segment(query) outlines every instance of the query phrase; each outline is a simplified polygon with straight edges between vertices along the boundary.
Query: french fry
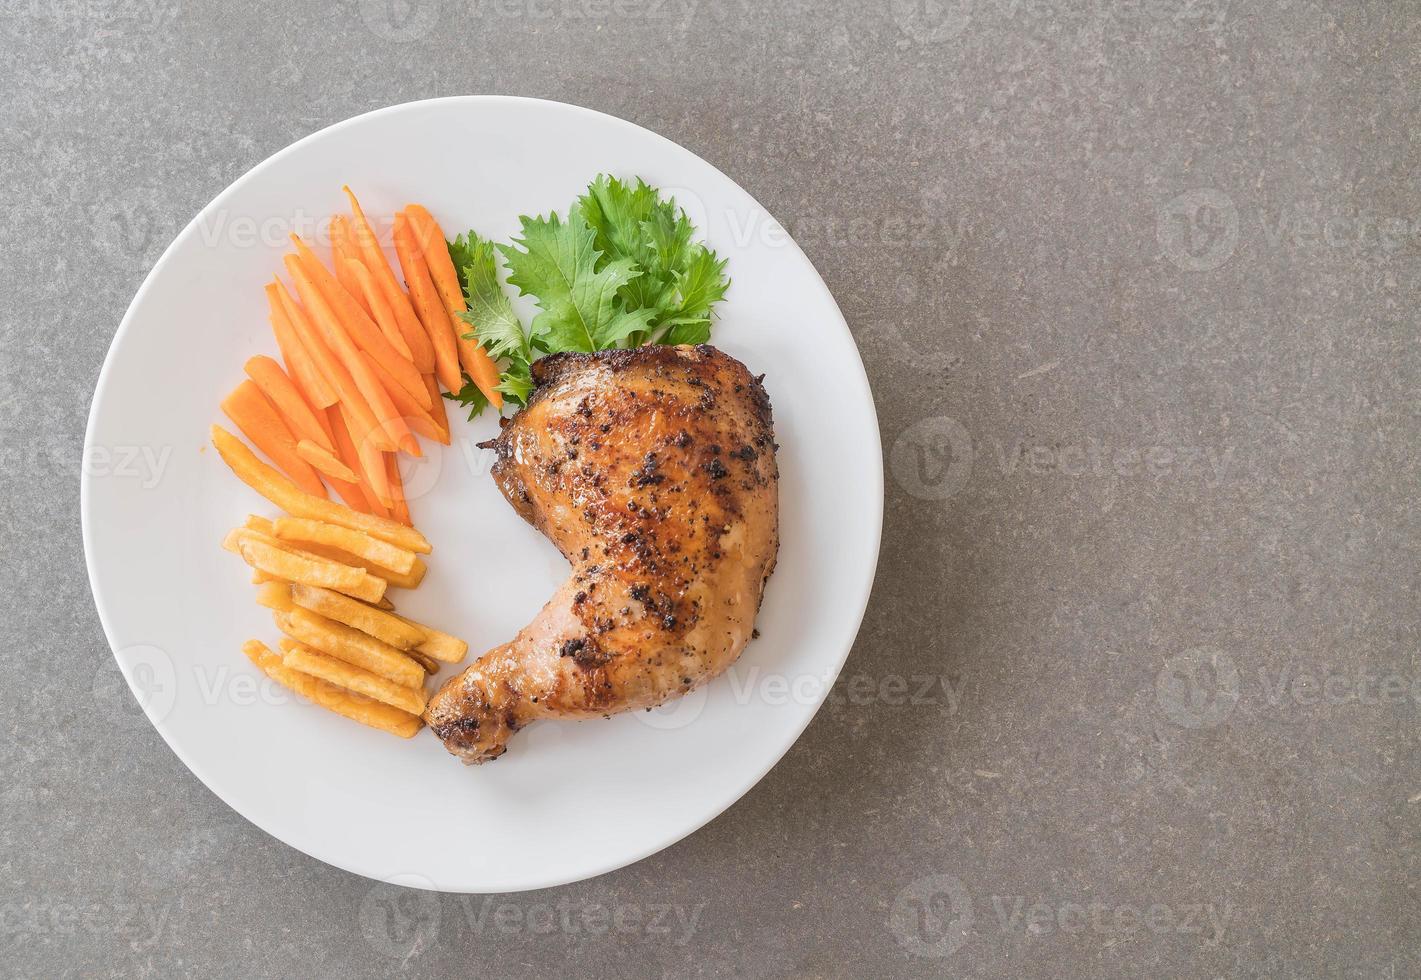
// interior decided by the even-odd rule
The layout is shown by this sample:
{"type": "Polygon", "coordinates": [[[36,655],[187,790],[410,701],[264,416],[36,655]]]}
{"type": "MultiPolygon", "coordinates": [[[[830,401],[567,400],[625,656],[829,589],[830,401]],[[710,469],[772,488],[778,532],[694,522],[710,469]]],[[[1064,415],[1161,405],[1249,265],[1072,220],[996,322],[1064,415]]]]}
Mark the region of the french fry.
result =
{"type": "Polygon", "coordinates": [[[414,649],[438,660],[449,663],[460,663],[467,654],[468,644],[461,639],[416,622],[392,612],[397,619],[422,631],[425,635],[424,641],[417,645],[414,649]]]}
{"type": "MultiPolygon", "coordinates": [[[[417,557],[409,572],[403,573],[384,567],[337,547],[313,542],[302,542],[299,547],[296,543],[279,539],[274,536],[274,525],[263,518],[248,517],[249,529],[260,531],[271,539],[269,543],[300,554],[341,564],[365,569],[369,574],[386,580],[390,586],[406,589],[415,589],[420,585],[427,572],[427,565],[417,557]]],[[[381,607],[393,609],[393,604],[382,599],[381,607]]],[[[223,546],[236,553],[235,541],[230,546],[225,541],[223,546]]]]}
{"type": "Polygon", "coordinates": [[[427,572],[427,565],[418,558],[409,573],[401,573],[378,566],[363,559],[337,548],[312,543],[306,545],[305,549],[319,556],[345,564],[363,568],[370,574],[385,580],[390,587],[412,590],[418,588],[427,572]]]}
{"type": "MultiPolygon", "coordinates": [[[[389,584],[390,576],[400,582],[399,588],[417,588],[428,568],[418,559],[410,573],[404,574],[381,568],[345,551],[312,543],[304,543],[306,547],[299,547],[291,541],[277,538],[273,534],[273,525],[266,519],[251,515],[243,527],[234,529],[227,534],[222,543],[224,550],[241,555],[240,544],[245,539],[253,540],[300,558],[319,564],[333,564],[347,569],[364,570],[367,575],[389,584]]],[[[363,594],[349,593],[351,598],[380,609],[391,610],[395,607],[383,594],[376,600],[367,599],[363,594]]],[[[256,568],[251,583],[261,585],[271,580],[291,584],[288,578],[256,568]]]]}
{"type": "Polygon", "coordinates": [[[352,484],[358,481],[357,475],[328,450],[308,439],[302,439],[297,444],[297,453],[324,476],[352,484]]]}
{"type": "Polygon", "coordinates": [[[238,477],[271,502],[293,516],[317,520],[350,528],[416,553],[427,554],[432,550],[428,540],[416,530],[389,519],[364,514],[329,500],[304,493],[290,480],[260,460],[238,438],[215,424],[211,429],[213,443],[221,457],[238,477]]]}
{"type": "Polygon", "coordinates": [[[275,538],[296,542],[320,544],[336,548],[372,563],[400,573],[408,573],[413,567],[417,556],[413,552],[349,528],[308,519],[283,517],[276,520],[273,525],[275,538]]]}
{"type": "MultiPolygon", "coordinates": [[[[361,568],[378,578],[383,578],[397,573],[371,564],[360,565],[361,560],[347,551],[342,551],[338,548],[324,548],[317,544],[309,544],[299,554],[309,554],[315,558],[322,558],[361,568]],[[307,548],[320,548],[326,554],[316,554],[307,548]]],[[[250,531],[258,531],[271,539],[270,543],[279,545],[289,551],[297,551],[289,541],[282,541],[273,534],[273,524],[265,517],[259,517],[250,513],[243,527],[250,531]]],[[[290,588],[291,582],[259,570],[252,570],[252,585],[259,585],[269,582],[280,582],[290,588]]],[[[394,612],[395,604],[389,600],[388,594],[383,596],[378,602],[366,602],[362,599],[354,599],[363,606],[387,612],[394,612]]],[[[237,541],[241,536],[230,532],[221,546],[237,555],[237,541]]],[[[411,575],[418,574],[421,579],[425,573],[426,565],[419,561],[411,575]]],[[[413,584],[405,584],[398,588],[413,588],[420,583],[416,580],[413,584]]],[[[346,598],[342,592],[334,593],[346,598]]],[[[312,612],[321,612],[319,608],[312,612]]],[[[332,620],[338,616],[330,616],[332,620]]],[[[399,646],[398,642],[391,646],[399,646]]]]}
{"type": "Polygon", "coordinates": [[[398,649],[360,631],[317,614],[298,606],[289,613],[273,612],[273,618],[279,629],[295,641],[374,673],[407,687],[417,687],[424,677],[422,667],[398,649]]]}
{"type": "MultiPolygon", "coordinates": [[[[333,576],[346,580],[357,580],[359,584],[347,593],[363,601],[378,602],[384,597],[382,588],[377,588],[386,581],[352,557],[350,561],[341,561],[332,555],[320,554],[298,547],[290,541],[278,539],[260,527],[261,518],[249,517],[247,526],[231,530],[222,542],[223,549],[239,555],[252,564],[242,552],[243,543],[254,543],[319,567],[333,576]],[[367,598],[376,594],[378,598],[367,598]]],[[[253,576],[253,584],[261,584],[269,580],[290,582],[295,580],[271,565],[280,561],[276,558],[270,558],[261,566],[253,566],[263,577],[253,576]]]]}
{"type": "Polygon", "coordinates": [[[424,631],[383,610],[330,590],[298,584],[289,588],[288,597],[291,602],[327,618],[364,632],[396,648],[407,652],[427,639],[424,631]]]}
{"type": "Polygon", "coordinates": [[[292,584],[286,581],[274,580],[260,585],[256,594],[256,600],[257,604],[273,610],[288,612],[294,607],[292,596],[292,584]]]}
{"type": "Polygon", "coordinates": [[[334,685],[285,666],[283,658],[258,641],[252,639],[243,645],[243,651],[254,664],[272,679],[318,705],[357,722],[406,738],[412,738],[422,726],[421,718],[380,702],[342,690],[334,685]]]}
{"type": "Polygon", "coordinates": [[[258,539],[253,532],[247,532],[237,542],[238,552],[249,565],[286,580],[332,589],[373,602],[382,598],[386,587],[385,580],[370,574],[362,568],[342,565],[332,561],[311,558],[288,551],[258,539]]]}
{"type": "MultiPolygon", "coordinates": [[[[409,573],[398,573],[391,571],[386,581],[394,587],[409,590],[417,589],[423,581],[428,569],[426,564],[422,559],[417,559],[414,566],[409,573]]],[[[371,575],[378,575],[379,571],[372,571],[369,566],[362,565],[371,575]]]]}
{"type": "Polygon", "coordinates": [[[342,562],[332,556],[320,555],[301,548],[292,542],[276,538],[271,532],[271,524],[264,519],[251,515],[242,527],[231,529],[222,541],[223,549],[235,554],[240,554],[242,541],[255,541],[289,554],[320,564],[333,564],[357,571],[362,570],[363,566],[354,565],[349,562],[342,562]]]}
{"type": "Polygon", "coordinates": [[[425,654],[418,651],[408,651],[407,654],[418,663],[420,664],[427,674],[433,674],[438,672],[440,668],[440,664],[432,658],[425,654]]]}
{"type": "Polygon", "coordinates": [[[296,645],[291,649],[284,652],[283,662],[287,667],[321,679],[416,715],[423,714],[427,698],[422,689],[401,686],[384,677],[300,645],[296,645]]]}

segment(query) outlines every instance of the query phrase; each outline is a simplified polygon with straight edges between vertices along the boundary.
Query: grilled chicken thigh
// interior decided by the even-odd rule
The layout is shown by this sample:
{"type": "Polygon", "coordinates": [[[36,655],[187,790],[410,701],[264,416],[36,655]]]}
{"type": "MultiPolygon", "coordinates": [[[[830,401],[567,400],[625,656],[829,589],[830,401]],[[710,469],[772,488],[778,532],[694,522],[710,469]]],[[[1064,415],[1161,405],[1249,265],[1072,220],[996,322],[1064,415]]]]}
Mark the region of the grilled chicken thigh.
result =
{"type": "Polygon", "coordinates": [[[498,453],[492,474],[513,508],[554,543],[572,564],[572,574],[527,627],[445,684],[428,706],[427,721],[449,750],[469,764],[501,756],[511,735],[539,718],[587,718],[652,707],[692,690],[726,670],[749,642],[766,581],[774,568],[778,544],[778,479],[770,404],[762,385],[740,362],[710,346],[646,348],[548,356],[534,363],[535,393],[488,446],[498,453]]]}

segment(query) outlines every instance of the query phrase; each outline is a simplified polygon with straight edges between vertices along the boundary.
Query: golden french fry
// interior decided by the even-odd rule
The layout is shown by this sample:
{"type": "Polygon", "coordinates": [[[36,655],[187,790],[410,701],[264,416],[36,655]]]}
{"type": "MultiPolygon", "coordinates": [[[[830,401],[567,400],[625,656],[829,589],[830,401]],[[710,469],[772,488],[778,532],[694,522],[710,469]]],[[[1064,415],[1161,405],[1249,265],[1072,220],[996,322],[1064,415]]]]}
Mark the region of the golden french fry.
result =
{"type": "Polygon", "coordinates": [[[419,587],[427,571],[427,565],[423,560],[417,557],[409,573],[401,573],[375,564],[341,549],[314,543],[304,544],[304,550],[324,558],[351,566],[363,568],[370,574],[383,579],[391,586],[399,588],[412,589],[419,587]]]}
{"type": "Polygon", "coordinates": [[[388,583],[404,588],[415,588],[420,584],[427,570],[427,565],[416,556],[408,573],[400,573],[338,547],[312,542],[296,542],[276,537],[274,523],[258,516],[250,515],[243,526],[229,533],[222,546],[236,552],[236,541],[246,532],[260,535],[270,544],[303,556],[325,559],[353,567],[364,568],[369,574],[385,579],[388,583]]]}
{"type": "Polygon", "coordinates": [[[427,698],[422,689],[408,688],[395,683],[386,678],[350,664],[342,660],[325,655],[300,645],[296,645],[284,654],[283,663],[290,668],[323,680],[416,715],[423,714],[427,698]]]}
{"type": "Polygon", "coordinates": [[[258,604],[270,609],[284,612],[288,612],[293,608],[292,593],[293,584],[283,581],[271,581],[263,584],[257,589],[256,600],[258,604]]]}
{"type": "Polygon", "coordinates": [[[389,613],[339,593],[324,589],[298,584],[291,589],[289,596],[292,602],[315,613],[368,634],[400,650],[407,651],[425,640],[425,632],[389,613]]]}
{"type": "Polygon", "coordinates": [[[279,518],[273,525],[275,538],[301,544],[314,543],[339,549],[366,561],[398,573],[409,573],[417,560],[414,552],[398,547],[364,533],[340,526],[302,518],[279,518]]]}
{"type": "Polygon", "coordinates": [[[257,492],[293,516],[313,519],[354,529],[416,553],[429,553],[432,549],[427,539],[412,528],[389,519],[361,513],[336,502],[307,493],[286,477],[260,460],[240,439],[215,424],[211,430],[212,441],[221,457],[239,478],[257,492]]]}
{"type": "Polygon", "coordinates": [[[344,690],[336,685],[285,666],[282,657],[258,641],[249,639],[243,646],[243,651],[256,666],[274,680],[316,704],[360,723],[406,738],[412,738],[422,726],[422,719],[418,716],[361,695],[344,690]]]}
{"type": "Polygon", "coordinates": [[[386,585],[384,580],[371,575],[363,569],[343,565],[323,559],[304,556],[278,547],[256,537],[256,532],[241,531],[236,544],[243,559],[255,568],[286,580],[336,590],[373,602],[383,597],[386,585]]]}
{"type": "Polygon", "coordinates": [[[421,686],[424,676],[422,667],[396,648],[346,625],[338,623],[298,606],[289,613],[273,612],[273,617],[279,629],[297,642],[408,687],[421,686]]]}
{"type": "Polygon", "coordinates": [[[366,573],[362,570],[319,559],[312,559],[281,548],[247,531],[233,531],[224,545],[239,553],[249,564],[266,572],[287,578],[291,581],[318,582],[324,587],[341,588],[355,588],[366,573]]]}
{"type": "Polygon", "coordinates": [[[437,673],[440,668],[439,663],[427,655],[416,650],[417,651],[406,651],[407,655],[419,663],[428,674],[437,673]]]}
{"type": "MultiPolygon", "coordinates": [[[[334,558],[314,553],[297,547],[291,542],[273,537],[260,528],[272,526],[269,523],[250,515],[243,527],[236,528],[229,532],[222,543],[224,549],[241,554],[241,543],[245,540],[258,542],[268,547],[321,566],[330,565],[347,570],[346,577],[350,577],[349,573],[362,572],[365,578],[356,577],[359,583],[347,592],[363,601],[383,602],[384,591],[379,584],[382,579],[368,571],[363,564],[352,564],[340,562],[334,558]]],[[[287,581],[289,577],[259,567],[254,573],[252,579],[253,584],[261,584],[271,581],[287,581]]]]}
{"type": "Polygon", "coordinates": [[[450,663],[459,663],[467,655],[468,645],[465,641],[411,620],[396,613],[391,613],[397,619],[422,631],[425,635],[424,641],[413,648],[438,660],[450,663]]]}
{"type": "Polygon", "coordinates": [[[385,578],[387,582],[395,587],[413,590],[420,585],[427,571],[427,565],[422,559],[416,558],[414,566],[409,573],[399,573],[388,570],[383,570],[378,567],[362,564],[370,574],[385,578]]]}
{"type": "Polygon", "coordinates": [[[279,539],[270,534],[268,530],[263,530],[253,522],[260,519],[249,517],[245,525],[233,529],[227,533],[222,542],[223,549],[240,555],[239,543],[243,540],[256,540],[283,551],[315,561],[335,561],[299,548],[293,543],[279,539]]]}

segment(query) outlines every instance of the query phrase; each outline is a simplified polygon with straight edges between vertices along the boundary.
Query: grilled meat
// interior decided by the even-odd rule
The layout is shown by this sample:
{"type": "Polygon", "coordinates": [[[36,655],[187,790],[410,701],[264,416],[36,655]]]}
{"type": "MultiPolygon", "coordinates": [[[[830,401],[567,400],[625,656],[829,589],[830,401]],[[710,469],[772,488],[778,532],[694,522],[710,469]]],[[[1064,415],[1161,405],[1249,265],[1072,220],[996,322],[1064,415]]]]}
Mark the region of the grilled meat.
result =
{"type": "Polygon", "coordinates": [[[445,684],[428,706],[427,721],[449,750],[469,764],[501,756],[511,735],[539,718],[589,718],[656,706],[713,679],[734,662],[748,642],[778,547],[778,478],[770,403],[762,385],[741,363],[711,346],[647,348],[550,356],[534,363],[535,394],[487,446],[497,453],[493,477],[517,512],[552,541],[573,566],[571,575],[527,627],[445,684]]]}

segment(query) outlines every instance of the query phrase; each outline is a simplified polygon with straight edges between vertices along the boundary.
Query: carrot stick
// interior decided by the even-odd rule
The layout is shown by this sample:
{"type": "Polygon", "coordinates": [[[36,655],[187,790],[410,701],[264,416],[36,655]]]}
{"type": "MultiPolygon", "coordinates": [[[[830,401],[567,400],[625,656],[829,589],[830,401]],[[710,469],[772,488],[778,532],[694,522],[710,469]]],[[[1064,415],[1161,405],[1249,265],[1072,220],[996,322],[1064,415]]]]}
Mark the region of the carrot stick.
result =
{"type": "Polygon", "coordinates": [[[354,417],[348,414],[344,418],[346,430],[352,440],[354,464],[350,468],[360,475],[360,484],[369,502],[388,515],[389,497],[383,465],[379,465],[383,451],[379,449],[374,437],[384,433],[378,426],[362,433],[354,417]]]}
{"type": "Polygon", "coordinates": [[[449,441],[448,432],[437,425],[430,415],[428,410],[414,403],[384,371],[383,367],[369,355],[362,352],[374,373],[380,378],[396,407],[411,430],[429,439],[448,445],[449,441]]]}
{"type": "Polygon", "coordinates": [[[464,334],[472,332],[473,328],[455,315],[450,314],[451,321],[456,331],[456,341],[459,346],[460,361],[465,371],[489,400],[496,410],[502,410],[502,393],[497,388],[499,381],[499,373],[496,365],[477,341],[464,334]]]}
{"type": "MultiPolygon", "coordinates": [[[[352,273],[357,279],[366,298],[374,311],[377,322],[393,343],[400,335],[393,311],[366,268],[358,263],[346,263],[352,273]]],[[[429,409],[430,398],[426,390],[412,393],[405,389],[406,395],[423,409],[429,409]]],[[[381,363],[381,369],[392,383],[396,380],[381,363]]],[[[375,363],[381,362],[371,356],[375,363]]]]}
{"type": "Polygon", "coordinates": [[[430,392],[433,403],[431,409],[430,416],[433,422],[443,430],[445,437],[442,441],[445,445],[449,445],[449,438],[450,428],[444,399],[440,393],[437,380],[431,373],[424,376],[426,385],[430,392]]]}
{"type": "Polygon", "coordinates": [[[380,428],[374,414],[362,396],[351,374],[331,351],[315,326],[283,285],[278,282],[277,289],[283,308],[296,333],[312,356],[323,377],[334,387],[341,405],[351,413],[362,432],[371,431],[376,433],[382,447],[392,452],[397,446],[380,428]]]}
{"type": "Polygon", "coordinates": [[[264,453],[302,489],[311,494],[325,498],[327,494],[318,474],[296,451],[297,441],[274,407],[253,381],[245,380],[220,403],[223,411],[259,450],[264,453]]]}
{"type": "Polygon", "coordinates": [[[435,350],[413,307],[409,296],[401,289],[388,260],[356,197],[349,187],[342,187],[349,199],[355,218],[351,236],[366,266],[393,309],[402,334],[414,356],[414,361],[420,373],[429,373],[435,369],[435,350]]]}
{"type": "Polygon", "coordinates": [[[325,448],[308,439],[302,439],[297,444],[297,453],[313,467],[321,473],[348,482],[354,482],[358,480],[357,474],[344,464],[325,448]]]}
{"type": "Polygon", "coordinates": [[[335,392],[322,376],[311,355],[297,334],[281,302],[276,282],[265,286],[270,308],[270,320],[277,343],[291,376],[300,387],[309,405],[314,409],[323,409],[335,403],[338,397],[335,392]]]}
{"type": "Polygon", "coordinates": [[[336,320],[357,346],[368,351],[383,363],[408,391],[416,395],[416,389],[423,390],[419,372],[409,358],[394,347],[381,331],[377,324],[367,315],[301,239],[293,234],[291,238],[298,248],[298,261],[335,315],[336,320]]]}
{"type": "Polygon", "coordinates": [[[309,274],[305,264],[295,255],[288,254],[285,259],[286,265],[312,318],[344,367],[348,370],[356,386],[386,434],[397,446],[415,456],[423,455],[417,441],[404,423],[385,390],[361,356],[352,338],[348,335],[309,274]]]}
{"type": "Polygon", "coordinates": [[[446,311],[430,276],[426,260],[415,239],[413,230],[403,216],[396,214],[394,236],[397,254],[410,294],[411,301],[432,342],[436,361],[435,371],[444,387],[456,393],[462,386],[458,357],[458,345],[446,311]]]}
{"type": "Polygon", "coordinates": [[[382,359],[409,358],[407,348],[402,350],[403,342],[397,345],[390,344],[366,310],[360,309],[359,293],[348,289],[340,282],[340,263],[334,255],[332,264],[336,271],[335,277],[301,238],[294,233],[289,236],[296,248],[300,260],[338,318],[344,324],[358,344],[369,349],[382,359]]]}
{"type": "MultiPolygon", "coordinates": [[[[373,315],[368,302],[361,292],[358,281],[354,279],[346,263],[352,261],[359,265],[360,260],[358,251],[352,242],[348,219],[343,215],[336,215],[331,218],[329,226],[332,249],[332,263],[338,280],[368,315],[373,315]]],[[[403,351],[408,357],[408,349],[404,347],[403,351]]],[[[402,345],[395,345],[400,350],[402,345]]]]}
{"type": "Polygon", "coordinates": [[[393,500],[392,517],[408,526],[412,526],[408,504],[405,497],[396,454],[385,454],[385,460],[390,491],[393,500]]]}
{"type": "Polygon", "coordinates": [[[332,432],[337,455],[344,466],[356,474],[357,480],[348,482],[331,478],[331,483],[347,504],[360,511],[388,518],[388,511],[377,502],[372,502],[363,485],[358,455],[346,423],[341,407],[337,405],[326,409],[324,414],[332,432]]]}
{"type": "Polygon", "coordinates": [[[339,272],[351,282],[350,287],[392,346],[408,356],[408,347],[395,321],[393,312],[384,296],[374,284],[373,279],[360,261],[344,255],[335,255],[335,261],[339,272]]]}
{"type": "Polygon", "coordinates": [[[383,460],[384,453],[378,449],[371,438],[363,437],[351,425],[351,421],[347,416],[346,423],[354,443],[354,449],[362,476],[362,486],[369,500],[382,506],[387,511],[393,504],[383,460]]]}
{"type": "Polygon", "coordinates": [[[328,417],[327,411],[323,410],[315,410],[313,413],[322,431],[325,435],[327,441],[324,445],[330,445],[333,452],[335,447],[334,436],[328,417]]]}
{"type": "Polygon", "coordinates": [[[459,349],[460,360],[467,373],[496,409],[502,409],[502,396],[498,390],[499,376],[497,365],[477,341],[466,336],[473,329],[457,315],[467,309],[465,300],[443,231],[427,209],[418,204],[407,206],[405,212],[426,259],[434,285],[449,315],[459,349]]]}
{"type": "Polygon", "coordinates": [[[327,449],[333,448],[313,412],[291,380],[276,361],[264,355],[251,357],[245,364],[246,373],[275,407],[293,435],[300,439],[310,440],[327,449]]]}

